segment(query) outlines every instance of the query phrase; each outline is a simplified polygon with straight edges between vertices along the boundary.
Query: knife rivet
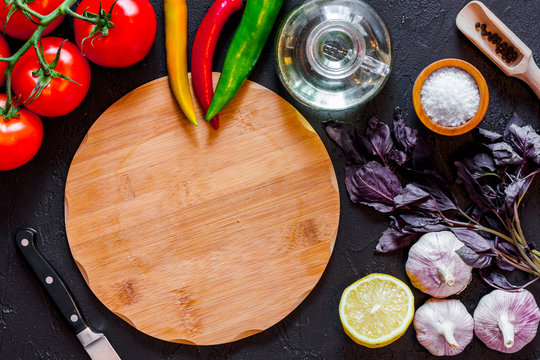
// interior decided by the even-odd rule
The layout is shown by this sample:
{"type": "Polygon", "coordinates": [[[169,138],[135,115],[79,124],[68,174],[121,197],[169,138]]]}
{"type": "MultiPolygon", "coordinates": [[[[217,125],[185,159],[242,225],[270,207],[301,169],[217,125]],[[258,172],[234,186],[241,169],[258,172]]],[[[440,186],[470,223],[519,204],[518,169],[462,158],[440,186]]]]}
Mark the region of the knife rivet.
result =
{"type": "Polygon", "coordinates": [[[25,247],[29,245],[29,240],[25,238],[26,239],[22,239],[21,241],[21,245],[25,247]]]}
{"type": "Polygon", "coordinates": [[[71,322],[72,322],[74,323],[78,321],[78,316],[74,314],[73,315],[72,314],[70,318],[71,322]]]}
{"type": "Polygon", "coordinates": [[[47,276],[45,280],[47,284],[52,284],[53,282],[53,278],[51,276],[47,276]]]}

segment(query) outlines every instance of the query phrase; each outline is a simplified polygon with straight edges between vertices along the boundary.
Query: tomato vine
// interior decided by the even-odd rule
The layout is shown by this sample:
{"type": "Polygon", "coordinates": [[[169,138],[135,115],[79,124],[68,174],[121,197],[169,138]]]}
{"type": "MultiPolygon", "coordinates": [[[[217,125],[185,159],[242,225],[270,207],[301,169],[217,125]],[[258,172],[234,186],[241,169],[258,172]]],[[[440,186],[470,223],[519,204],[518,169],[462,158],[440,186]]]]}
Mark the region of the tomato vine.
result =
{"type": "MultiPolygon", "coordinates": [[[[53,11],[47,15],[42,14],[29,8],[25,0],[5,0],[5,6],[11,6],[6,22],[7,23],[11,14],[18,10],[22,11],[25,16],[38,25],[38,27],[30,37],[15,53],[8,57],[0,57],[0,62],[5,62],[8,64],[5,72],[6,82],[6,91],[7,97],[5,105],[0,111],[0,116],[7,120],[14,117],[18,116],[18,108],[13,102],[11,78],[12,73],[15,66],[19,60],[29,49],[33,47],[40,64],[41,72],[47,76],[58,76],[70,81],[72,80],[54,71],[54,62],[50,64],[46,62],[43,52],[40,48],[40,40],[47,26],[60,17],[66,15],[94,24],[95,34],[102,29],[108,29],[113,27],[110,17],[104,18],[105,13],[96,14],[85,12],[80,15],[70,8],[75,4],[76,0],[65,0],[53,11]]],[[[40,87],[47,86],[39,83],[36,88],[37,95],[39,95],[40,87]]],[[[57,53],[60,54],[61,46],[57,53]]]]}

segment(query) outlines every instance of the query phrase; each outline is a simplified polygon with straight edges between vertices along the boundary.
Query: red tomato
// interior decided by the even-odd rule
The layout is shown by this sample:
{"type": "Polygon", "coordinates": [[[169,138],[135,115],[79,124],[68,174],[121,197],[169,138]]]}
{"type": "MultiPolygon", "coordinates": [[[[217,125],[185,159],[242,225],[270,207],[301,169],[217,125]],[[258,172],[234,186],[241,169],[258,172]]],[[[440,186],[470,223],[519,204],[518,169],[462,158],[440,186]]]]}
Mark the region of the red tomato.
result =
{"type": "MultiPolygon", "coordinates": [[[[108,67],[126,67],[137,63],[147,55],[153,43],[156,32],[156,16],[152,6],[148,0],[118,0],[113,9],[110,20],[114,26],[108,30],[108,35],[104,38],[100,32],[83,41],[91,32],[93,25],[87,22],[78,19],[74,19],[74,29],[76,44],[80,47],[83,54],[96,64],[108,67]]],[[[82,14],[85,9],[94,14],[99,12],[100,0],[82,0],[77,9],[77,13],[82,14]]],[[[101,5],[107,14],[115,0],[101,0],[101,5]]]]}
{"type": "MultiPolygon", "coordinates": [[[[0,7],[0,22],[1,30],[12,37],[23,40],[29,39],[36,29],[37,29],[38,25],[33,23],[19,10],[15,11],[10,17],[6,27],[5,25],[6,17],[11,7],[12,6],[3,4],[0,7]]],[[[29,8],[43,15],[48,15],[61,5],[64,0],[36,0],[32,1],[25,1],[25,2],[29,8]]],[[[61,16],[54,20],[44,31],[43,35],[46,35],[59,26],[65,16],[61,16]]],[[[37,19],[34,16],[33,18],[37,23],[37,19]]]]}
{"type": "Polygon", "coordinates": [[[81,55],[79,50],[73,43],[57,37],[48,37],[40,39],[44,50],[45,59],[49,64],[54,61],[59,47],[63,43],[59,61],[54,71],[66,76],[75,82],[60,78],[52,78],[49,84],[44,87],[41,94],[31,102],[30,96],[38,82],[38,77],[33,75],[33,71],[40,69],[39,61],[33,48],[29,49],[20,59],[15,66],[12,73],[12,87],[18,99],[30,110],[40,115],[51,117],[62,116],[74,110],[84,99],[88,91],[90,83],[90,68],[86,59],[81,55]]]}
{"type": "MultiPolygon", "coordinates": [[[[0,57],[4,57],[5,58],[10,56],[11,55],[9,47],[7,42],[1,34],[0,37],[0,57]]],[[[5,62],[0,62],[0,86],[4,83],[5,79],[5,72],[7,68],[8,64],[5,62]]]]}
{"type": "MultiPolygon", "coordinates": [[[[19,110],[20,116],[6,120],[0,116],[0,170],[3,171],[14,169],[23,165],[32,159],[39,149],[41,145],[43,137],[43,127],[41,119],[33,113],[23,108],[19,110]]],[[[2,109],[5,105],[7,97],[5,94],[0,94],[0,106],[2,109]]]]}

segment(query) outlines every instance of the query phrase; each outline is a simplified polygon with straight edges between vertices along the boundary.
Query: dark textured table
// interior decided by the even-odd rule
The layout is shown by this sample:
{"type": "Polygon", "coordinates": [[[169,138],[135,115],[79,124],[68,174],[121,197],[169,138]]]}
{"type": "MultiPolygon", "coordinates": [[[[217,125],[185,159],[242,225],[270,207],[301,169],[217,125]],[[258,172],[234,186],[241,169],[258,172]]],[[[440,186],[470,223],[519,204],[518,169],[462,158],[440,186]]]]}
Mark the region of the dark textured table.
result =
{"type": "MultiPolygon", "coordinates": [[[[490,92],[490,105],[481,127],[501,132],[514,111],[537,130],[540,125],[540,102],[526,85],[519,80],[507,77],[462,35],[455,26],[455,16],[468,1],[389,0],[369,2],[380,14],[389,28],[393,42],[393,70],[384,90],[364,108],[335,113],[316,112],[295,102],[282,87],[274,70],[272,42],[268,44],[250,78],[283,96],[303,113],[322,138],[333,160],[341,190],[341,222],[334,252],[328,267],[318,285],[303,303],[286,318],[266,331],[234,343],[217,346],[201,347],[163,342],[142,334],[109,312],[88,289],[69,252],[64,225],[64,187],[70,163],[81,141],[92,124],[104,110],[125,94],[148,81],[166,75],[162,6],[160,1],[152,0],[158,19],[158,30],[155,43],[150,53],[142,62],[125,69],[109,69],[92,65],[92,84],[88,96],[78,109],[65,117],[44,119],[45,135],[41,150],[31,162],[20,168],[0,175],[0,360],[26,359],[86,359],[86,355],[15,248],[13,237],[18,226],[34,226],[42,235],[39,245],[65,279],[93,327],[106,333],[122,359],[144,360],[189,359],[424,359],[432,357],[416,340],[412,325],[401,339],[382,349],[367,349],[353,343],[342,330],[337,310],[341,293],[346,286],[368,273],[381,272],[392,274],[408,282],[404,267],[406,252],[383,256],[372,253],[378,238],[387,226],[387,219],[368,208],[351,204],[344,187],[344,159],[339,150],[322,132],[321,121],[328,119],[342,119],[356,123],[362,128],[368,116],[375,114],[390,124],[393,108],[399,105],[405,110],[407,124],[422,129],[436,146],[436,160],[444,166],[459,148],[473,138],[469,135],[447,138],[428,133],[414,114],[411,91],[415,78],[425,66],[436,60],[449,57],[461,58],[474,64],[485,76],[490,92]]],[[[519,0],[508,2],[486,0],[486,4],[534,51],[536,62],[540,64],[540,0],[519,0]]],[[[476,338],[456,359],[540,359],[540,335],[533,342],[514,355],[504,355],[490,350],[476,338]]],[[[523,211],[526,236],[536,240],[540,231],[540,196],[537,181],[523,211]]],[[[476,273],[472,282],[459,297],[472,314],[480,297],[490,291],[476,273]]],[[[212,0],[188,0],[190,44],[205,12],[211,4],[212,0]]],[[[221,69],[226,49],[239,18],[237,14],[228,25],[216,52],[215,71],[221,69]]],[[[53,34],[73,40],[72,22],[69,18],[53,34]]],[[[417,308],[429,297],[413,288],[417,308]]],[[[300,1],[286,1],[279,20],[300,1]]],[[[540,301],[540,283],[529,288],[540,301]]],[[[12,49],[22,44],[11,40],[12,49]]]]}

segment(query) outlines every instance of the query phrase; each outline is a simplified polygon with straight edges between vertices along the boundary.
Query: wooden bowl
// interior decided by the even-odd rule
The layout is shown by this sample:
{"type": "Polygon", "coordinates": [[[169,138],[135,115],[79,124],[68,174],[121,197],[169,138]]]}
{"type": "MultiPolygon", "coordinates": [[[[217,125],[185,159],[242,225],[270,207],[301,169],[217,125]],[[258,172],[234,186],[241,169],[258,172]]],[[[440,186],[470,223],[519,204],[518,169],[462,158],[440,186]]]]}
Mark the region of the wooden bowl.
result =
{"type": "Polygon", "coordinates": [[[441,135],[452,136],[460,135],[468,132],[477,126],[484,117],[488,107],[489,99],[489,94],[487,85],[485,80],[481,73],[474,66],[467,62],[459,59],[443,59],[433,63],[425,68],[420,74],[415,82],[413,90],[413,102],[416,113],[424,125],[431,130],[441,135]],[[425,81],[434,71],[444,67],[456,67],[465,71],[473,77],[477,84],[480,95],[480,102],[479,107],[474,117],[464,124],[454,127],[449,127],[440,125],[431,120],[422,107],[421,98],[421,90],[425,81]]]}

